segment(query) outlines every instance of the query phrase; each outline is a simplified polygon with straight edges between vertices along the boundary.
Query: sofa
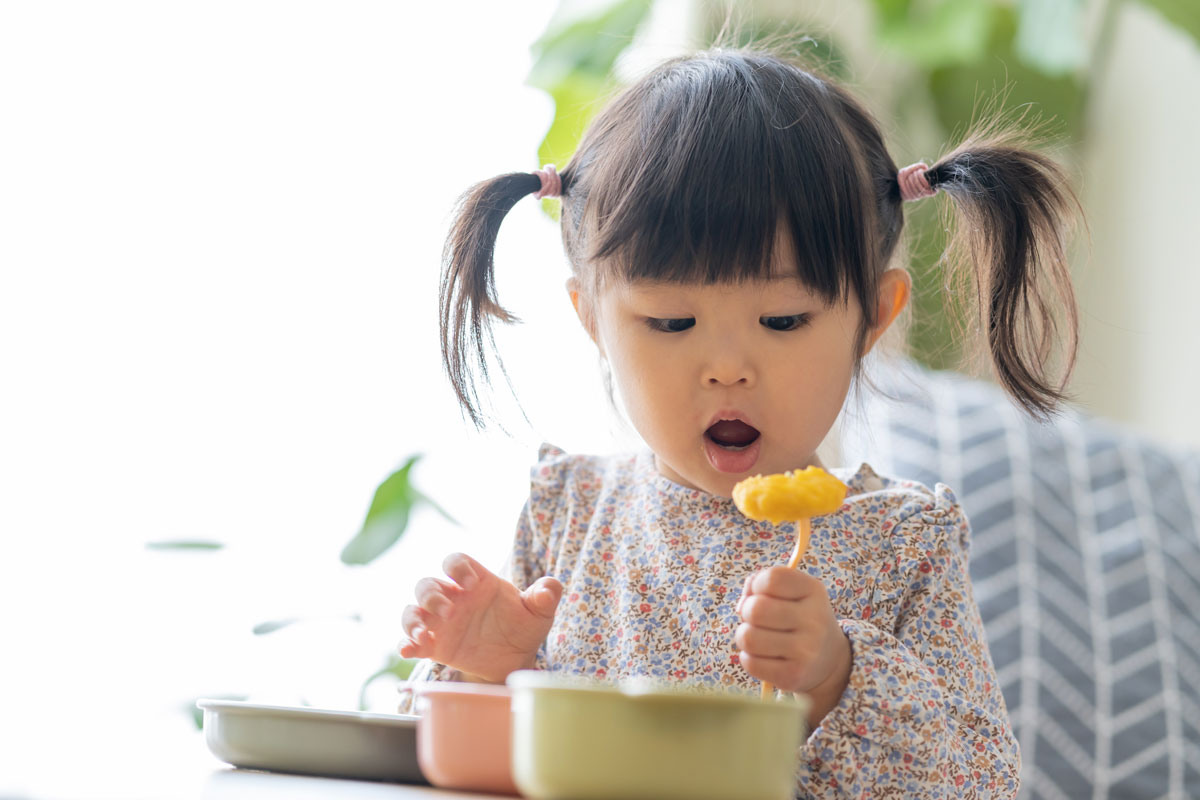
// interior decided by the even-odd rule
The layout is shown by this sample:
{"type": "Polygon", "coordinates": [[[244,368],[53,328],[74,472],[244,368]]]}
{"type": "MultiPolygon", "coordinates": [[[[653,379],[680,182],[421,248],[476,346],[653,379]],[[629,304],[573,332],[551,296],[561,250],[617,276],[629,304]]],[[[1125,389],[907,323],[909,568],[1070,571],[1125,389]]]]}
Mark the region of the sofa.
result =
{"type": "Polygon", "coordinates": [[[994,384],[906,364],[874,376],[883,392],[866,394],[848,412],[840,435],[841,463],[852,466],[866,460],[882,473],[953,487],[972,523],[970,570],[998,675],[1022,752],[1022,798],[1200,798],[1200,451],[1170,446],[1072,409],[1045,424],[1028,419],[994,384]]]}

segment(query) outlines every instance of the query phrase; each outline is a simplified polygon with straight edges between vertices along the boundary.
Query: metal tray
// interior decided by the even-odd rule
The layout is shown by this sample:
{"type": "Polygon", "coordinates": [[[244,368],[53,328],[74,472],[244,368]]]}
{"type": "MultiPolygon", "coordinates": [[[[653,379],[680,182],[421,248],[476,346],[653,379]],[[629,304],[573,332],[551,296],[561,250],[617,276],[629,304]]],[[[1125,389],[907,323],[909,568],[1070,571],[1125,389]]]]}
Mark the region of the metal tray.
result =
{"type": "Polygon", "coordinates": [[[417,716],[268,705],[226,700],[199,699],[196,706],[204,711],[203,725],[207,746],[216,757],[238,767],[292,773],[422,784],[427,783],[418,766],[416,742],[417,716]]]}

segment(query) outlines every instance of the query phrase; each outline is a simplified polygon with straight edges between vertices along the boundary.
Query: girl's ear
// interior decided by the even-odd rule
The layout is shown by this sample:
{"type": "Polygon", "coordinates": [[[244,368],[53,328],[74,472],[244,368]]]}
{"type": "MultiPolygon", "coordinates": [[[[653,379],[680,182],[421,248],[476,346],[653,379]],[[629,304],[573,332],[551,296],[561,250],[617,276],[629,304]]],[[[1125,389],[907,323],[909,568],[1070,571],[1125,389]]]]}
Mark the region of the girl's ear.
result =
{"type": "Polygon", "coordinates": [[[573,276],[566,282],[566,288],[579,320],[593,342],[600,347],[595,324],[594,310],[590,298],[584,294],[579,279],[573,276]]]}
{"type": "Polygon", "coordinates": [[[877,324],[869,330],[860,357],[865,357],[908,304],[911,295],[912,279],[906,270],[894,268],[885,271],[880,279],[878,293],[878,303],[875,316],[877,324]]]}

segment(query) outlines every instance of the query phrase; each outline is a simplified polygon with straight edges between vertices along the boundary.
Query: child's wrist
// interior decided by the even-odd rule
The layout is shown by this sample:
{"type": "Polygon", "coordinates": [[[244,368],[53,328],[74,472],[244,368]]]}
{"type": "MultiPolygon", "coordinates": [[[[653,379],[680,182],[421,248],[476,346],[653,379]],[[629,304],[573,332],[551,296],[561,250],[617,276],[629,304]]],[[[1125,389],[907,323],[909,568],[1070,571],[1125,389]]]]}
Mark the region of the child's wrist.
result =
{"type": "Polygon", "coordinates": [[[514,668],[511,668],[495,673],[496,677],[494,678],[468,673],[458,669],[459,676],[458,681],[483,684],[504,685],[509,674],[519,670],[536,668],[536,653],[529,656],[526,660],[514,668]]]}
{"type": "Polygon", "coordinates": [[[502,684],[506,681],[504,679],[498,680],[493,680],[476,675],[463,672],[459,672],[459,680],[463,682],[481,684],[490,684],[494,685],[498,684],[502,684]]]}
{"type": "Polygon", "coordinates": [[[808,714],[809,728],[810,732],[820,725],[824,718],[837,707],[848,684],[853,662],[850,640],[843,634],[838,643],[838,657],[835,667],[824,681],[805,693],[810,703],[808,714]]]}

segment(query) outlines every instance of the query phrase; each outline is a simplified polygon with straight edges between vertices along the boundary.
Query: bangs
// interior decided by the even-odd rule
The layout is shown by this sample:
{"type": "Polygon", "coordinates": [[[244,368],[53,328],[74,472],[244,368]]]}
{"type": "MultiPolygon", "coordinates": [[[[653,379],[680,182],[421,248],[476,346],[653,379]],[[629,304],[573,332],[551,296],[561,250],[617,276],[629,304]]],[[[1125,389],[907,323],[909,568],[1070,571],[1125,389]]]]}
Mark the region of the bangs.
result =
{"type": "Polygon", "coordinates": [[[837,120],[837,101],[822,81],[798,68],[751,53],[718,51],[668,62],[620,97],[598,118],[580,146],[576,159],[585,208],[575,209],[580,243],[590,244],[579,254],[597,269],[597,280],[646,280],[713,284],[771,277],[777,235],[789,235],[796,256],[795,271],[799,279],[828,302],[845,301],[852,288],[860,293],[871,256],[867,238],[874,212],[862,159],[852,138],[837,120]]]}

